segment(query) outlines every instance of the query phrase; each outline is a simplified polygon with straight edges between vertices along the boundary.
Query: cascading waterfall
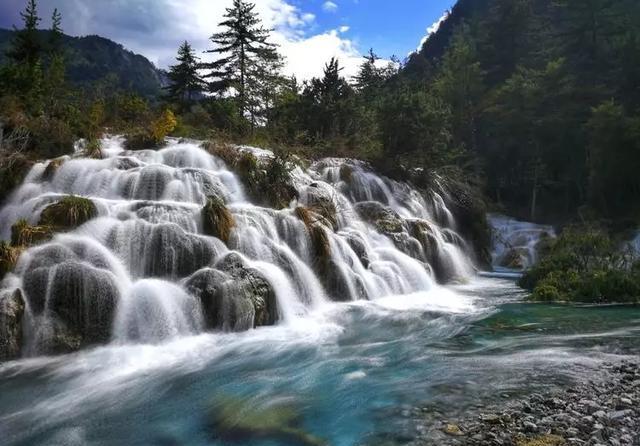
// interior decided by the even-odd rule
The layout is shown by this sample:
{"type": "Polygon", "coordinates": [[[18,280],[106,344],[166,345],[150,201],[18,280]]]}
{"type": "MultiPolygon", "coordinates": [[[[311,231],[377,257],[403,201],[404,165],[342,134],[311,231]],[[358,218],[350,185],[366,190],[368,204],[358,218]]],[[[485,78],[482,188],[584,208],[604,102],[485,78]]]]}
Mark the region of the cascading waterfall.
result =
{"type": "Polygon", "coordinates": [[[493,238],[493,243],[492,262],[495,268],[504,268],[522,270],[531,266],[536,262],[537,256],[537,248],[540,242],[546,238],[556,236],[554,228],[548,225],[544,225],[521,221],[505,216],[497,214],[489,214],[488,220],[492,228],[493,238]]]}
{"type": "MultiPolygon", "coordinates": [[[[281,210],[251,204],[239,177],[220,159],[208,153],[198,143],[170,140],[162,150],[125,151],[121,137],[110,137],[102,140],[102,159],[68,157],[37,164],[0,211],[0,238],[10,240],[13,225],[21,218],[36,226],[45,208],[71,194],[92,200],[97,215],[82,225],[23,252],[15,268],[2,282],[0,299],[15,298],[17,288],[24,301],[22,355],[68,351],[99,342],[152,343],[213,329],[239,330],[292,321],[329,300],[380,299],[395,295],[429,291],[439,281],[463,280],[475,272],[464,240],[456,231],[455,220],[443,196],[433,192],[426,197],[406,184],[378,176],[359,161],[332,158],[318,161],[306,169],[295,167],[290,175],[298,198],[281,210]],[[234,220],[228,237],[207,236],[203,228],[203,208],[213,196],[222,203],[234,220]]],[[[263,160],[274,156],[269,151],[247,147],[236,147],[263,160]]]]}

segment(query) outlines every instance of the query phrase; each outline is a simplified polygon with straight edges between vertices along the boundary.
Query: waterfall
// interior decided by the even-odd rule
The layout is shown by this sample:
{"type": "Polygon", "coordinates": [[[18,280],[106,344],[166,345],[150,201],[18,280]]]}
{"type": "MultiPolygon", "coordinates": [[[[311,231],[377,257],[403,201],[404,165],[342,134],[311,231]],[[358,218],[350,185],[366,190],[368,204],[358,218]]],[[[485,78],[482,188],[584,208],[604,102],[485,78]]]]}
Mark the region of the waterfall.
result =
{"type": "MultiPolygon", "coordinates": [[[[447,207],[447,197],[432,191],[424,194],[406,184],[377,175],[362,161],[328,158],[291,170],[291,184],[297,196],[282,210],[260,206],[250,199],[241,176],[195,141],[170,140],[159,150],[126,151],[121,137],[106,137],[102,142],[102,159],[83,158],[81,153],[36,164],[22,184],[0,210],[0,239],[11,240],[12,226],[21,219],[37,226],[46,208],[71,195],[91,200],[96,214],[86,222],[25,249],[13,271],[2,280],[0,299],[24,299],[22,354],[66,352],[97,343],[154,343],[207,330],[244,330],[276,323],[289,323],[330,301],[374,300],[427,291],[442,282],[466,280],[474,271],[465,240],[456,231],[455,217],[447,207]],[[205,231],[203,210],[212,198],[230,222],[227,234],[214,236],[205,231]]],[[[262,161],[274,156],[269,150],[238,146],[234,150],[248,152],[262,161]]]]}
{"type": "Polygon", "coordinates": [[[504,268],[520,270],[526,269],[535,263],[537,259],[537,248],[540,242],[549,237],[555,237],[556,235],[554,228],[548,225],[542,225],[529,222],[520,221],[509,217],[497,214],[489,214],[488,220],[492,228],[493,239],[493,243],[492,261],[494,268],[504,268]]]}

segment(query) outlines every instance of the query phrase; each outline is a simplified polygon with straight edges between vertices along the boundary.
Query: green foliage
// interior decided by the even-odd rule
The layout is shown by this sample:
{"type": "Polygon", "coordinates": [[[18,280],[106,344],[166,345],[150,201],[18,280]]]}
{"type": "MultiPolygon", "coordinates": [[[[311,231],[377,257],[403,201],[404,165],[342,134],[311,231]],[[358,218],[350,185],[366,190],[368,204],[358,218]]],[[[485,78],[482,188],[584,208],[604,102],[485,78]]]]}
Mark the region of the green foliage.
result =
{"type": "Polygon", "coordinates": [[[567,228],[556,240],[549,240],[547,246],[541,248],[541,260],[523,275],[519,283],[523,287],[532,291],[531,299],[538,301],[559,301],[596,303],[615,302],[640,302],[640,270],[631,253],[621,252],[616,244],[601,230],[589,228],[567,228]]]}

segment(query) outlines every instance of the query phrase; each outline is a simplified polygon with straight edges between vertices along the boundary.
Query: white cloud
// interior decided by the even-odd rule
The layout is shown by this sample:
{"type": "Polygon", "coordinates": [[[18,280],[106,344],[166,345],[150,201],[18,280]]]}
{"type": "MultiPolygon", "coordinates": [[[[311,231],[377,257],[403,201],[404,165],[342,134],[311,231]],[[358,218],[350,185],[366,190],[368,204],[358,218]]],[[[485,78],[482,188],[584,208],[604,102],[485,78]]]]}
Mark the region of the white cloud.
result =
{"type": "Polygon", "coordinates": [[[338,6],[335,2],[328,0],[329,1],[325,1],[322,6],[322,9],[327,12],[336,12],[338,8],[338,6]]]}
{"type": "MultiPolygon", "coordinates": [[[[217,31],[217,24],[222,21],[225,9],[231,6],[233,0],[57,0],[56,5],[63,14],[63,29],[69,34],[76,35],[97,34],[114,40],[128,49],[144,55],[157,65],[164,68],[174,63],[177,49],[182,41],[188,40],[199,53],[212,47],[209,37],[217,31]]],[[[318,25],[314,14],[303,9],[291,0],[253,0],[265,27],[273,28],[272,40],[280,45],[280,52],[287,58],[285,67],[287,74],[295,74],[300,80],[321,75],[324,64],[332,57],[338,57],[345,68],[344,75],[354,74],[362,60],[356,43],[342,35],[348,31],[347,25],[334,30],[316,31],[318,25]]],[[[2,0],[0,10],[22,10],[23,0],[2,0]]],[[[39,12],[44,17],[50,17],[54,2],[41,2],[39,12]]],[[[211,60],[212,54],[198,54],[205,60],[211,60]]]]}
{"type": "Polygon", "coordinates": [[[437,32],[444,21],[449,17],[450,12],[448,9],[439,19],[427,28],[427,34],[422,38],[418,47],[417,50],[418,52],[431,35],[437,32]]]}

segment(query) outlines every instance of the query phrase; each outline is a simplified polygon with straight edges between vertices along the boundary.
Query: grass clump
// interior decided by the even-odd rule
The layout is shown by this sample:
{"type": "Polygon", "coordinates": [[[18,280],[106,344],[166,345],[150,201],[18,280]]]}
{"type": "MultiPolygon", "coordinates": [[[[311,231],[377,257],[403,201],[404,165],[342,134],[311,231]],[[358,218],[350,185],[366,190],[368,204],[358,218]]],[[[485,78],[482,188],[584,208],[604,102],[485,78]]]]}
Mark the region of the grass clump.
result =
{"type": "Polygon", "coordinates": [[[83,224],[97,215],[97,210],[94,203],[89,199],[76,196],[68,196],[46,207],[41,214],[39,224],[41,225],[53,227],[57,229],[67,230],[75,228],[83,224]]]}
{"type": "Polygon", "coordinates": [[[0,241],[0,281],[8,273],[12,271],[15,267],[21,254],[24,250],[24,247],[20,246],[12,246],[4,241],[0,241]]]}
{"type": "Polygon", "coordinates": [[[46,225],[30,225],[26,219],[19,219],[11,228],[11,245],[15,247],[27,247],[40,242],[49,240],[53,234],[51,227],[46,225]]]}
{"type": "Polygon", "coordinates": [[[225,204],[219,197],[213,196],[208,198],[206,203],[202,210],[203,231],[207,234],[218,238],[226,243],[229,241],[231,233],[235,225],[234,217],[225,204]]]}
{"type": "Polygon", "coordinates": [[[592,303],[640,303],[640,264],[630,252],[621,251],[616,243],[601,229],[590,227],[569,227],[557,239],[547,240],[540,250],[540,261],[524,274],[518,284],[532,292],[531,299],[535,301],[554,301],[592,303]]]}
{"type": "Polygon", "coordinates": [[[328,264],[331,256],[331,249],[330,240],[325,225],[321,224],[323,217],[312,210],[302,206],[297,206],[294,211],[295,215],[304,223],[311,240],[313,250],[314,264],[321,269],[328,264]]]}

